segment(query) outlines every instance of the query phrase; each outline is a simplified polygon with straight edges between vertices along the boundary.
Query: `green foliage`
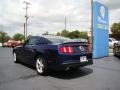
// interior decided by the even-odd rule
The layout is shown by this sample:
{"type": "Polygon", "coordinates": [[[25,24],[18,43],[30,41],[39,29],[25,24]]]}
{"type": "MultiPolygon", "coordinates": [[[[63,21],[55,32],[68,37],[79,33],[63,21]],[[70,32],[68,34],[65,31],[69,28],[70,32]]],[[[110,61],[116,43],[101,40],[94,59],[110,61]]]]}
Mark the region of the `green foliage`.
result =
{"type": "Polygon", "coordinates": [[[48,35],[49,33],[47,30],[46,32],[41,35],[48,35]]]}
{"type": "Polygon", "coordinates": [[[4,42],[6,42],[11,39],[11,37],[7,35],[4,37],[4,42]]]}
{"type": "Polygon", "coordinates": [[[113,33],[113,37],[120,40],[120,22],[118,23],[114,23],[111,28],[111,32],[113,33]]]}
{"type": "Polygon", "coordinates": [[[62,34],[59,32],[58,31],[56,35],[59,36],[62,34]]]}
{"type": "Polygon", "coordinates": [[[88,38],[87,33],[88,32],[80,32],[77,30],[75,31],[73,31],[69,33],[68,37],[72,39],[75,38],[82,38],[87,39],[88,38]]]}
{"type": "Polygon", "coordinates": [[[61,33],[59,32],[58,31],[56,35],[58,36],[62,35],[60,36],[71,38],[71,39],[76,38],[82,38],[87,39],[88,38],[87,33],[88,32],[81,32],[78,30],[70,32],[66,30],[63,30],[61,33]]]}
{"type": "Polygon", "coordinates": [[[66,37],[68,37],[69,31],[68,30],[64,30],[61,32],[61,36],[66,37]]]}
{"type": "Polygon", "coordinates": [[[77,29],[76,31],[73,31],[68,34],[68,37],[72,39],[75,38],[79,38],[80,37],[80,33],[77,29]]]}
{"type": "Polygon", "coordinates": [[[61,33],[59,32],[58,31],[56,35],[59,36],[67,37],[72,39],[75,38],[82,38],[87,39],[88,38],[87,33],[88,32],[81,32],[78,30],[70,32],[66,30],[63,30],[61,33]]]}
{"type": "Polygon", "coordinates": [[[80,38],[88,39],[88,37],[87,32],[80,32],[80,38]]]}
{"type": "Polygon", "coordinates": [[[8,34],[4,32],[0,32],[0,42],[2,43],[3,41],[3,43],[8,41],[10,39],[12,38],[8,35],[8,34]]]}
{"type": "Polygon", "coordinates": [[[17,41],[20,40],[20,41],[24,40],[24,35],[19,33],[18,33],[14,35],[13,38],[13,39],[17,41]]]}

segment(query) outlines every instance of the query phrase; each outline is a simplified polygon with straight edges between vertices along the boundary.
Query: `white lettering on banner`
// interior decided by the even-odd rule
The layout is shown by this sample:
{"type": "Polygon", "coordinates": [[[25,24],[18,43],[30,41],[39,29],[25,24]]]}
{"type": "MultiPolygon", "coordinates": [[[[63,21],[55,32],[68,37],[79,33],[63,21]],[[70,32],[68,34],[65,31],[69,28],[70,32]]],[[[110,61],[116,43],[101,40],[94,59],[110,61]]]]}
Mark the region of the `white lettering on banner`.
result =
{"type": "Polygon", "coordinates": [[[99,22],[105,24],[107,24],[107,21],[103,20],[100,16],[97,17],[98,21],[99,22]]]}
{"type": "Polygon", "coordinates": [[[97,28],[104,29],[104,30],[108,30],[109,29],[108,25],[101,24],[97,24],[97,28]]]}

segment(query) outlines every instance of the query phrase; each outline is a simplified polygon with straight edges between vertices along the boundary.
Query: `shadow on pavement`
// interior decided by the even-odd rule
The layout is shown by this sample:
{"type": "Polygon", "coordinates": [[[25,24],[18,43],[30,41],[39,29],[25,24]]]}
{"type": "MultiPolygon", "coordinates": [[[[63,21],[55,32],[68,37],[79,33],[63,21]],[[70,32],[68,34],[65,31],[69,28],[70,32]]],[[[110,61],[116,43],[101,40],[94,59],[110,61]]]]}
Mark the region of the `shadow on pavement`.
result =
{"type": "MultiPolygon", "coordinates": [[[[93,73],[93,69],[85,67],[81,67],[83,68],[80,68],[76,70],[69,70],[65,71],[67,70],[59,71],[49,70],[48,74],[45,76],[44,77],[50,76],[51,77],[62,79],[73,79],[85,76],[90,74],[93,73]]],[[[33,70],[36,70],[35,67],[28,65],[29,64],[19,63],[33,70]]],[[[38,76],[36,75],[34,76],[33,74],[33,77],[38,76]]],[[[30,75],[30,77],[31,77],[31,76],[30,75]]]]}
{"type": "Polygon", "coordinates": [[[88,68],[84,67],[85,68],[81,68],[77,70],[73,70],[63,71],[51,71],[49,74],[49,76],[56,78],[63,79],[74,79],[79,77],[79,78],[90,74],[93,73],[93,69],[88,68]]]}

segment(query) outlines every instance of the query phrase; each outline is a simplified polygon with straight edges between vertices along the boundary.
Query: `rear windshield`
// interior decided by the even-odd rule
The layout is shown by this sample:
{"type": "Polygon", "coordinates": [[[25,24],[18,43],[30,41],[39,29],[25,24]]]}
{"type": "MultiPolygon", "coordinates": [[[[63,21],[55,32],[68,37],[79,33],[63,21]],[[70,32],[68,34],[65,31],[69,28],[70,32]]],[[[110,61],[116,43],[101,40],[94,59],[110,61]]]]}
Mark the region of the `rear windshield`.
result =
{"type": "Polygon", "coordinates": [[[74,40],[67,38],[59,36],[46,36],[44,37],[50,41],[50,42],[55,43],[61,43],[70,42],[74,42],[74,40]]]}
{"type": "Polygon", "coordinates": [[[87,42],[87,39],[81,39],[83,38],[79,39],[72,39],[76,42],[87,42]]]}

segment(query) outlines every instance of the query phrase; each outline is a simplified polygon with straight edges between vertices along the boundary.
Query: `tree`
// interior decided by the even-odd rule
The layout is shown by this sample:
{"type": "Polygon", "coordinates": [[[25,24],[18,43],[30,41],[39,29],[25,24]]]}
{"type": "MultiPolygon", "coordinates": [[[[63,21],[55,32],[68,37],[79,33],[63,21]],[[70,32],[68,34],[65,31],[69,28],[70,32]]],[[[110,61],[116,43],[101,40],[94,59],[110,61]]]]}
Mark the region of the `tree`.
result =
{"type": "Polygon", "coordinates": [[[24,40],[24,35],[19,33],[18,33],[14,35],[13,38],[13,39],[17,41],[20,40],[20,41],[24,40]]]}
{"type": "Polygon", "coordinates": [[[68,37],[72,39],[75,38],[82,38],[87,39],[87,37],[88,39],[87,32],[80,32],[77,30],[75,31],[73,31],[68,34],[68,37]]]}
{"type": "Polygon", "coordinates": [[[88,38],[87,33],[88,32],[81,32],[78,30],[70,32],[68,30],[65,30],[61,31],[61,33],[59,32],[58,31],[56,35],[59,36],[67,37],[72,39],[75,38],[82,38],[87,39],[88,38]]]}
{"type": "Polygon", "coordinates": [[[2,43],[6,42],[10,39],[12,38],[5,32],[2,32],[1,30],[0,35],[0,42],[2,43]]]}
{"type": "Polygon", "coordinates": [[[111,28],[111,31],[113,35],[113,37],[120,40],[120,22],[118,23],[114,23],[111,28]]]}
{"type": "Polygon", "coordinates": [[[88,39],[88,37],[87,32],[80,32],[80,36],[79,37],[81,38],[88,39]]]}
{"type": "Polygon", "coordinates": [[[61,32],[61,36],[66,37],[68,37],[69,31],[68,30],[64,30],[61,32]]]}
{"type": "Polygon", "coordinates": [[[59,36],[62,34],[59,32],[58,31],[56,35],[59,36]]]}
{"type": "Polygon", "coordinates": [[[50,33],[47,31],[42,34],[43,35],[48,35],[50,33]]]}
{"type": "Polygon", "coordinates": [[[68,34],[68,37],[72,39],[75,38],[79,38],[80,37],[80,33],[77,29],[76,31],[73,31],[68,34]]]}

